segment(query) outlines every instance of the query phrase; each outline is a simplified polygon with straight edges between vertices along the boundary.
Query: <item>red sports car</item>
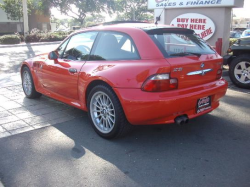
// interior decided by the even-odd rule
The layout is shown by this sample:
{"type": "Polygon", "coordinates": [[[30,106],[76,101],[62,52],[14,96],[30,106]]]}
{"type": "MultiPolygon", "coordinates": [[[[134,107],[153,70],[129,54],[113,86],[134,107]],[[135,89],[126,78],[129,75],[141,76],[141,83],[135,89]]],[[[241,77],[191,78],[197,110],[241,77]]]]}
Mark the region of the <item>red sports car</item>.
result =
{"type": "Polygon", "coordinates": [[[156,26],[152,24],[140,23],[126,23],[88,28],[72,34],[64,40],[56,50],[46,54],[42,54],[23,62],[21,68],[22,84],[24,92],[29,99],[39,97],[43,94],[88,112],[90,121],[97,133],[104,138],[113,138],[123,135],[130,129],[131,125],[179,123],[187,123],[189,119],[211,112],[219,106],[219,99],[225,95],[228,84],[222,77],[222,58],[204,41],[195,34],[193,30],[166,26],[156,26]]]}

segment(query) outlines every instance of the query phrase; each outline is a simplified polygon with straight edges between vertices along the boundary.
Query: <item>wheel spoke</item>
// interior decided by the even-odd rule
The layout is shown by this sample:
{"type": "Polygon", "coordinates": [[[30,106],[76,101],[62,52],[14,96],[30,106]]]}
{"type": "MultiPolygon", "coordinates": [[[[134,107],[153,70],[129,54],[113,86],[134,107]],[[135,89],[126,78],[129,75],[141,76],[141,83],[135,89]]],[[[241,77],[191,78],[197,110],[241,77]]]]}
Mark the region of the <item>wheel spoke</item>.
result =
{"type": "Polygon", "coordinates": [[[242,70],[236,69],[235,70],[235,74],[240,75],[238,74],[242,74],[242,70]]]}
{"type": "Polygon", "coordinates": [[[246,69],[246,65],[245,62],[242,62],[239,64],[242,70],[246,69]]]}
{"type": "Polygon", "coordinates": [[[105,101],[105,105],[108,105],[109,101],[109,99],[106,95],[105,97],[106,97],[105,101]]]}
{"type": "Polygon", "coordinates": [[[101,110],[93,110],[93,112],[101,112],[101,110]]]}
{"type": "Polygon", "coordinates": [[[105,121],[105,128],[108,128],[108,123],[106,118],[105,121]]]}
{"type": "Polygon", "coordinates": [[[23,85],[22,83],[24,91],[26,95],[30,95],[32,92],[32,82],[31,77],[29,73],[30,72],[24,71],[23,74],[23,81],[22,79],[23,83],[23,85]]]}
{"type": "Polygon", "coordinates": [[[102,124],[103,119],[102,117],[99,121],[99,126],[103,125],[102,124]]]}
{"type": "Polygon", "coordinates": [[[246,77],[243,75],[241,75],[240,80],[241,82],[245,82],[246,77]]]}
{"type": "Polygon", "coordinates": [[[102,102],[104,106],[105,104],[105,97],[106,96],[102,95],[102,102]]]}
{"type": "Polygon", "coordinates": [[[94,106],[100,109],[101,107],[94,103],[93,104],[94,106]]]}
{"type": "Polygon", "coordinates": [[[115,117],[115,115],[111,113],[109,113],[110,116],[115,117]]]}
{"type": "Polygon", "coordinates": [[[110,121],[109,116],[107,120],[108,122],[109,128],[113,127],[112,126],[112,123],[110,121]]]}
{"type": "Polygon", "coordinates": [[[101,104],[101,106],[103,106],[103,102],[101,96],[98,98],[101,104]]]}
{"type": "Polygon", "coordinates": [[[98,116],[98,113],[96,117],[95,115],[95,119],[98,119],[101,115],[100,113],[98,116]]]}
{"type": "Polygon", "coordinates": [[[102,103],[100,103],[99,98],[95,98],[95,99],[100,106],[102,106],[102,103]]]}
{"type": "Polygon", "coordinates": [[[109,112],[114,111],[114,109],[108,109],[109,112]]]}
{"type": "Polygon", "coordinates": [[[109,107],[113,104],[111,103],[113,102],[109,101],[110,102],[108,106],[109,107]]]}
{"type": "Polygon", "coordinates": [[[110,116],[108,117],[112,123],[113,125],[114,123],[114,121],[110,116]]]}

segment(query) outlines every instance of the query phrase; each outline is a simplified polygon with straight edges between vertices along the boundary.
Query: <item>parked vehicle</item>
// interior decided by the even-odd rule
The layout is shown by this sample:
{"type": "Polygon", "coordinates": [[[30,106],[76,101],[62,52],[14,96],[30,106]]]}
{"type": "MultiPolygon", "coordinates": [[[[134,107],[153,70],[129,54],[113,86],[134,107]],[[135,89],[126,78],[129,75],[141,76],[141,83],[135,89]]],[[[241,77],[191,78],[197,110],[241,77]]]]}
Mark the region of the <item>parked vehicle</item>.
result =
{"type": "Polygon", "coordinates": [[[229,76],[233,83],[237,86],[243,88],[250,88],[250,37],[246,38],[242,38],[238,39],[236,43],[231,46],[228,50],[228,55],[224,56],[224,65],[229,65],[229,76]]]}
{"type": "Polygon", "coordinates": [[[240,38],[242,34],[242,32],[232,31],[230,31],[230,38],[240,38]]]}
{"type": "Polygon", "coordinates": [[[248,29],[244,31],[243,32],[241,36],[241,38],[248,37],[250,37],[250,29],[248,29]]]}
{"type": "Polygon", "coordinates": [[[104,138],[112,138],[121,136],[127,133],[132,125],[159,124],[176,123],[180,124],[187,123],[191,119],[210,112],[218,107],[220,98],[225,95],[228,84],[221,76],[223,59],[209,46],[191,30],[166,26],[156,26],[152,24],[138,23],[127,23],[93,27],[74,33],[64,40],[58,48],[48,54],[43,54],[24,61],[21,68],[22,84],[25,95],[29,98],[37,98],[43,94],[88,112],[90,122],[97,133],[104,138]]]}

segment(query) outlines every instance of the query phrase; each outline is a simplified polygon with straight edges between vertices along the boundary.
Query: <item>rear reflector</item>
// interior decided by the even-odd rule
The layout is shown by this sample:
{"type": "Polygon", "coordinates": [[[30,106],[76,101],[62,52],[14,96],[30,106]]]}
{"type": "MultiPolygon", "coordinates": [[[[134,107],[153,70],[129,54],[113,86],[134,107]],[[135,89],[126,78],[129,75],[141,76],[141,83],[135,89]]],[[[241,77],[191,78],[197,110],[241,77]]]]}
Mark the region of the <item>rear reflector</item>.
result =
{"type": "Polygon", "coordinates": [[[216,80],[220,79],[222,76],[222,71],[223,73],[222,69],[218,69],[216,77],[216,80]]]}
{"type": "Polygon", "coordinates": [[[174,78],[170,78],[170,75],[168,74],[158,74],[150,77],[145,81],[142,87],[143,92],[144,91],[153,92],[160,92],[164,91],[173,90],[178,88],[178,80],[174,78]]]}

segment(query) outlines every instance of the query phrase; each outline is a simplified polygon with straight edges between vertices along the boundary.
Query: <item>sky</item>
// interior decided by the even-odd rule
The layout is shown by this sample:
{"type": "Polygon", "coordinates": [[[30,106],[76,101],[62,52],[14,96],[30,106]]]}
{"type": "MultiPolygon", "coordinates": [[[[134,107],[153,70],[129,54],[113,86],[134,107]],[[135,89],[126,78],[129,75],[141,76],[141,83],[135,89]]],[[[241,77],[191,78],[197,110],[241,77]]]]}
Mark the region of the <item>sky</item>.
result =
{"type": "MultiPolygon", "coordinates": [[[[233,12],[236,16],[237,17],[250,18],[250,0],[244,0],[244,8],[235,8],[234,7],[233,12]]],[[[53,8],[51,12],[52,12],[52,16],[53,14],[56,18],[60,19],[71,18],[65,15],[60,14],[60,11],[56,10],[58,9],[53,8]]],[[[106,15],[106,20],[104,21],[112,21],[112,18],[108,15],[106,15]]]]}
{"type": "Polygon", "coordinates": [[[237,17],[241,17],[250,18],[250,0],[244,0],[244,8],[235,8],[234,7],[233,12],[236,16],[237,17]]]}

